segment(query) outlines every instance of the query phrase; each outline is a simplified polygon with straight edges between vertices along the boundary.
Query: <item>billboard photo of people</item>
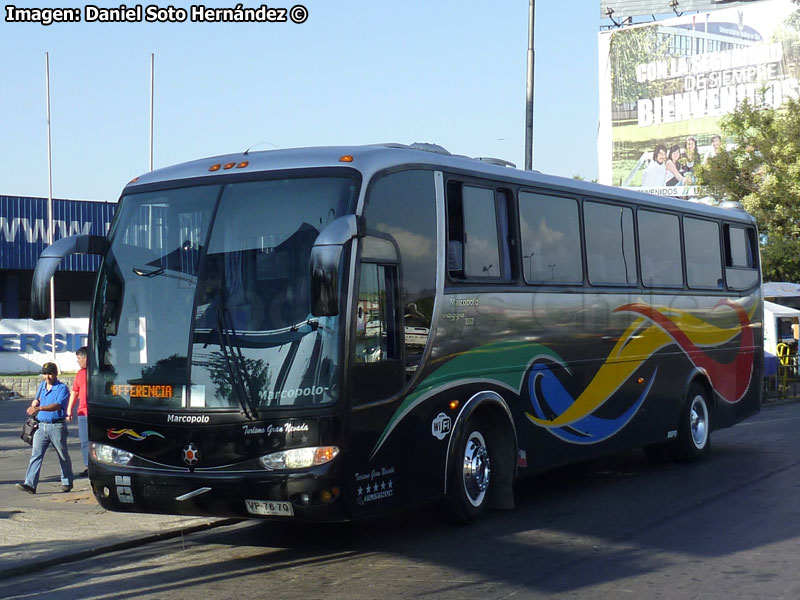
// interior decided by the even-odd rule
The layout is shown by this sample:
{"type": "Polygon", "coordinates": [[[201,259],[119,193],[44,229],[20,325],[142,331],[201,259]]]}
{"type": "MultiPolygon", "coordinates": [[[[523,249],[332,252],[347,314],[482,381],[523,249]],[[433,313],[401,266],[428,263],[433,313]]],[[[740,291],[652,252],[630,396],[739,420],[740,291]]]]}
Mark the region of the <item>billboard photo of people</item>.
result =
{"type": "Polygon", "coordinates": [[[788,99],[800,97],[800,7],[791,0],[764,0],[753,4],[672,18],[600,33],[600,129],[598,139],[599,180],[603,183],[669,196],[692,197],[705,195],[697,185],[695,170],[698,165],[730,145],[721,132],[720,119],[747,101],[753,106],[777,108],[788,99]]]}

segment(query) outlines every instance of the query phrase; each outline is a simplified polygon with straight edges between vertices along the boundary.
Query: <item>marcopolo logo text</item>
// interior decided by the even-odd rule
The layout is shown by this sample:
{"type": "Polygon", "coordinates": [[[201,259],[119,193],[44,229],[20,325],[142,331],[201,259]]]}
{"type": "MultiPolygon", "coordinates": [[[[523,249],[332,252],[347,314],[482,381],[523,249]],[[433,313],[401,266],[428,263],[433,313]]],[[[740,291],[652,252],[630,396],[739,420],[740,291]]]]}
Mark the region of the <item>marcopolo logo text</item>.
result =
{"type": "Polygon", "coordinates": [[[185,415],[167,414],[167,423],[201,424],[206,424],[210,422],[210,417],[207,415],[185,415]]]}
{"type": "Polygon", "coordinates": [[[269,391],[267,397],[268,400],[281,399],[287,399],[297,398],[305,396],[317,396],[321,395],[329,389],[328,387],[318,386],[292,389],[288,389],[276,391],[269,391]]]}

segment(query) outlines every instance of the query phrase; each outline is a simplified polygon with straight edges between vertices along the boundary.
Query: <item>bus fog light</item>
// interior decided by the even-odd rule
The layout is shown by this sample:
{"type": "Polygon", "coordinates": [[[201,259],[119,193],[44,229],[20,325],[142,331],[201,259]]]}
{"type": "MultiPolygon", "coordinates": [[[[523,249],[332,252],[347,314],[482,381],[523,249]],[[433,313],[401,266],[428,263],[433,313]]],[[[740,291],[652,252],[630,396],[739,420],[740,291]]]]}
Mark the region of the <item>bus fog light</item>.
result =
{"type": "Polygon", "coordinates": [[[104,487],[102,491],[102,494],[104,498],[108,498],[110,495],[110,491],[108,487],[104,487]]]}
{"type": "Polygon", "coordinates": [[[335,446],[325,446],[321,447],[310,447],[290,449],[269,454],[259,457],[261,463],[267,470],[281,470],[307,468],[324,464],[333,460],[339,454],[339,448],[335,446]]]}
{"type": "Polygon", "coordinates": [[[128,464],[133,459],[133,454],[127,451],[103,444],[93,443],[90,450],[91,457],[98,462],[111,465],[124,466],[128,464]]]}

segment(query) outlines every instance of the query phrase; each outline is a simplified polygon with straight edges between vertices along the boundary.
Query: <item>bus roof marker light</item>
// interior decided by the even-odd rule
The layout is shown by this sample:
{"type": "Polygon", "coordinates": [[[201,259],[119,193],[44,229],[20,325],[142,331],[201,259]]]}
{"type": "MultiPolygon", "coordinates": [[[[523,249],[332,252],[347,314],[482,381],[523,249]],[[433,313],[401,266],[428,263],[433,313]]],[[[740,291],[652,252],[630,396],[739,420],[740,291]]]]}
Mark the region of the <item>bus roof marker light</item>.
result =
{"type": "Polygon", "coordinates": [[[228,170],[234,167],[237,164],[234,162],[229,162],[225,164],[223,168],[224,170],[228,170]]]}
{"type": "Polygon", "coordinates": [[[211,172],[214,172],[220,170],[221,166],[221,164],[217,163],[212,165],[211,165],[208,170],[211,172]]]}
{"type": "Polygon", "coordinates": [[[339,158],[339,162],[345,162],[352,163],[354,159],[352,155],[343,155],[339,158]]]}
{"type": "Polygon", "coordinates": [[[249,165],[249,161],[240,161],[236,166],[237,170],[239,168],[244,168],[248,166],[249,165]]]}

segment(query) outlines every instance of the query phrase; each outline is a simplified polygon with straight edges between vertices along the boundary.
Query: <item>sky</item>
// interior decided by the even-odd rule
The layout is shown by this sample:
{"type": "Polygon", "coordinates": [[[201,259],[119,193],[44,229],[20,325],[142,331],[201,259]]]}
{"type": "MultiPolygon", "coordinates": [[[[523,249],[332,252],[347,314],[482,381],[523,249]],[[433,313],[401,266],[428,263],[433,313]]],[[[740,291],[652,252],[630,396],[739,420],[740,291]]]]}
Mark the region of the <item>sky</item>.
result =
{"type": "MultiPolygon", "coordinates": [[[[52,3],[15,2],[17,7],[36,8],[55,6],[80,9],[83,22],[51,24],[7,22],[6,2],[0,23],[0,195],[48,197],[47,119],[45,53],[49,53],[53,198],[115,201],[126,182],[149,169],[150,61],[154,53],[154,168],[199,158],[247,150],[329,145],[430,142],[439,144],[456,154],[504,158],[524,168],[528,16],[527,0],[464,1],[446,0],[302,0],[308,15],[304,23],[123,23],[85,22],[84,0],[52,3]]],[[[601,24],[598,0],[537,0],[535,14],[534,169],[553,174],[597,178],[598,67],[597,36],[601,24]]],[[[270,7],[290,9],[294,4],[277,0],[270,7]]],[[[207,7],[236,7],[232,2],[210,2],[207,7]]],[[[119,7],[120,2],[95,2],[101,7],[119,7]]],[[[243,2],[246,7],[260,6],[260,2],[243,2]]]]}

